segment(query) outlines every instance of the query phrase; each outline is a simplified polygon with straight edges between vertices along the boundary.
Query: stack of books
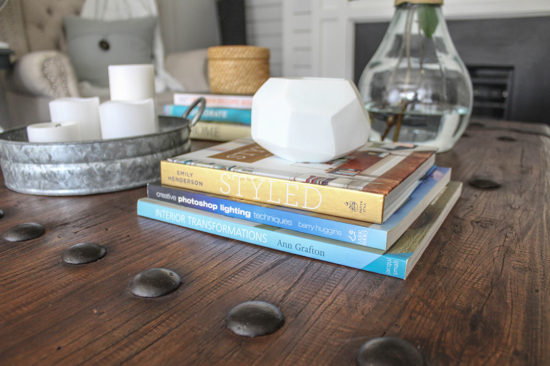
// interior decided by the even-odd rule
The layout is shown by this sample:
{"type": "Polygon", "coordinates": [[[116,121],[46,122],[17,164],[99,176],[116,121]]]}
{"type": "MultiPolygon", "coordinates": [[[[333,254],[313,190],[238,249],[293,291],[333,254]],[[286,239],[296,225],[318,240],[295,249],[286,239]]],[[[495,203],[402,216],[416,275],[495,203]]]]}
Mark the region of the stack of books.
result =
{"type": "MultiPolygon", "coordinates": [[[[174,104],[165,105],[163,109],[163,114],[169,116],[182,116],[193,102],[199,97],[204,97],[206,101],[206,107],[199,121],[192,127],[190,138],[195,139],[218,141],[230,141],[251,135],[251,119],[252,95],[229,95],[213,94],[191,93],[174,93],[174,104]]],[[[197,111],[192,111],[189,117],[191,119],[197,111]]]]}
{"type": "Polygon", "coordinates": [[[411,145],[380,143],[371,143],[349,155],[326,163],[294,163],[274,156],[247,137],[161,161],[161,182],[148,185],[147,197],[138,200],[138,215],[298,255],[401,278],[406,278],[460,196],[462,184],[450,181],[451,169],[435,166],[435,151],[411,145]]]}

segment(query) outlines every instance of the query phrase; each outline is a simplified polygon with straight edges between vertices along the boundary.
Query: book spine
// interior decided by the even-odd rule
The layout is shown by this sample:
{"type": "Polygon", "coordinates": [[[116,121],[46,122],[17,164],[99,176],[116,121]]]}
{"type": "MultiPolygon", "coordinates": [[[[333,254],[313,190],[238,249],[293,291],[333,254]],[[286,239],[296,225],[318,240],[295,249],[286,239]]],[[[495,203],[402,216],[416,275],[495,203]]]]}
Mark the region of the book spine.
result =
{"type": "Polygon", "coordinates": [[[201,97],[205,98],[207,107],[211,107],[227,108],[248,109],[252,109],[252,96],[236,96],[226,95],[204,94],[187,94],[175,93],[173,101],[175,105],[184,105],[188,106],[192,104],[197,98],[201,97]]]}
{"type": "Polygon", "coordinates": [[[149,184],[147,188],[147,194],[149,198],[227,216],[292,230],[323,237],[370,247],[382,250],[387,250],[387,233],[383,230],[371,228],[367,226],[318,217],[307,213],[290,210],[274,206],[264,206],[240,201],[236,201],[186,190],[155,184],[149,184]]]}
{"type": "MultiPolygon", "coordinates": [[[[200,119],[202,121],[219,121],[234,122],[249,125],[251,124],[251,110],[247,109],[221,108],[206,107],[200,119]]],[[[182,116],[187,110],[189,106],[177,105],[164,105],[164,114],[171,116],[182,116]]],[[[196,109],[190,113],[189,118],[190,120],[196,113],[196,109]]]]}
{"type": "Polygon", "coordinates": [[[197,139],[217,141],[229,141],[250,136],[251,132],[251,126],[232,123],[203,122],[199,121],[192,127],[190,137],[192,139],[197,139]]]}
{"type": "Polygon", "coordinates": [[[207,167],[165,161],[161,161],[161,184],[241,199],[316,212],[363,221],[375,223],[382,223],[384,204],[384,195],[380,194],[316,184],[286,180],[236,172],[207,167]]]}
{"type": "Polygon", "coordinates": [[[344,246],[321,240],[315,240],[308,238],[277,231],[265,226],[252,226],[227,219],[222,219],[201,214],[199,210],[183,209],[173,205],[159,204],[141,198],[138,202],[138,215],[144,217],[237,240],[293,254],[364,270],[404,279],[406,274],[407,260],[398,257],[386,256],[380,252],[373,251],[366,248],[352,245],[344,246]]]}

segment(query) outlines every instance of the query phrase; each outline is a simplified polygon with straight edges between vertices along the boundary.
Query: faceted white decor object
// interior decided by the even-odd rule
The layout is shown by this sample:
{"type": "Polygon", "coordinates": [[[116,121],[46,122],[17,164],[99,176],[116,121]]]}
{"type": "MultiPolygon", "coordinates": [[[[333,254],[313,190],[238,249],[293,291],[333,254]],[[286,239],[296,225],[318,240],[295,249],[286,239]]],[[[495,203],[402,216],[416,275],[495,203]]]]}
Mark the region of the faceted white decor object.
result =
{"type": "Polygon", "coordinates": [[[369,119],[357,89],[351,81],[345,79],[329,78],[269,78],[253,96],[252,113],[252,137],[254,141],[272,153],[285,159],[297,162],[325,162],[344,155],[364,145],[368,140],[370,129],[369,119]]]}

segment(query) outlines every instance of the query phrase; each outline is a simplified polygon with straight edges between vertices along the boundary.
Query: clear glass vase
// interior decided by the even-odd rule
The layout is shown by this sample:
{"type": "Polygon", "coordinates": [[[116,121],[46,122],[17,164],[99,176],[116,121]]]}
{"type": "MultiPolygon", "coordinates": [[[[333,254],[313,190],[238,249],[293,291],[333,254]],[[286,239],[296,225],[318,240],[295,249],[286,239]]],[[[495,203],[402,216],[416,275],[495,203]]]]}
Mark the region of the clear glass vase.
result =
{"type": "Polygon", "coordinates": [[[379,47],[361,75],[359,87],[362,98],[371,120],[371,140],[378,141],[387,140],[434,146],[441,152],[451,149],[463,133],[468,123],[472,107],[472,84],[466,68],[458,55],[452,42],[439,4],[431,0],[402,1],[398,0],[395,12],[388,29],[379,47]]]}

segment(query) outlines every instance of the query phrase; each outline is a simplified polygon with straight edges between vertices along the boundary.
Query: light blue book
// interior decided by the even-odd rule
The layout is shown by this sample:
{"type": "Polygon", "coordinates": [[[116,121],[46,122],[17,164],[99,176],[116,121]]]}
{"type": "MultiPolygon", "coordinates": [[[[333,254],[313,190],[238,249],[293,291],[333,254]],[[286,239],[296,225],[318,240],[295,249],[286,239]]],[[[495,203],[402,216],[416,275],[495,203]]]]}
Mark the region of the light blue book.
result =
{"type": "Polygon", "coordinates": [[[137,215],[205,232],[285,252],[333,263],[404,279],[408,275],[460,196],[462,184],[458,182],[450,182],[435,202],[429,205],[421,216],[412,225],[389,251],[385,253],[380,250],[302,233],[225,216],[213,213],[163,202],[149,198],[138,199],[137,215]]]}
{"type": "Polygon", "coordinates": [[[156,183],[148,185],[147,196],[154,199],[211,212],[231,217],[238,218],[301,232],[370,247],[386,251],[391,247],[410,225],[421,214],[431,201],[440,193],[450,180],[451,168],[434,167],[422,180],[407,200],[392,216],[382,224],[376,224],[353,220],[285,207],[227,198],[222,196],[166,186],[156,183]]]}
{"type": "MultiPolygon", "coordinates": [[[[249,125],[251,124],[251,109],[224,108],[206,107],[200,119],[202,121],[215,121],[234,122],[249,125]]],[[[181,105],[165,105],[163,109],[164,115],[181,117],[186,112],[189,107],[181,105]]],[[[194,109],[187,118],[192,119],[196,113],[196,109],[194,109]]]]}

